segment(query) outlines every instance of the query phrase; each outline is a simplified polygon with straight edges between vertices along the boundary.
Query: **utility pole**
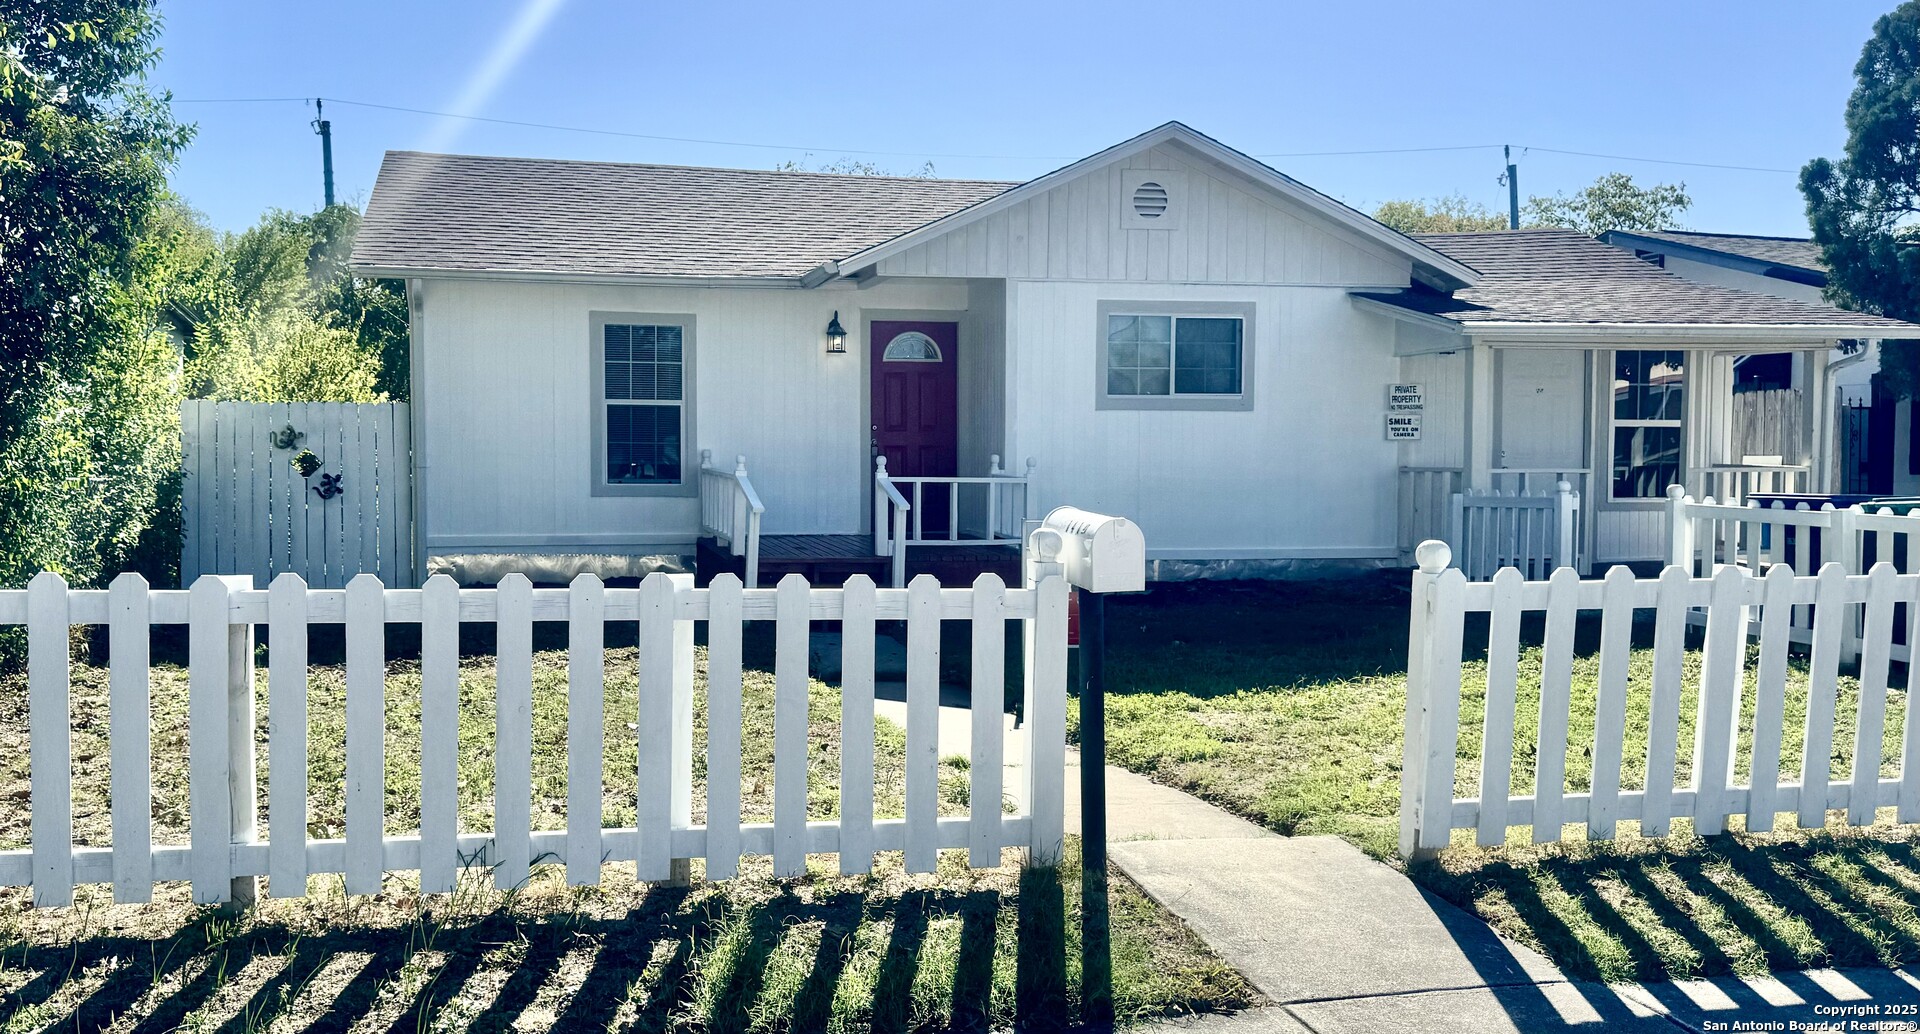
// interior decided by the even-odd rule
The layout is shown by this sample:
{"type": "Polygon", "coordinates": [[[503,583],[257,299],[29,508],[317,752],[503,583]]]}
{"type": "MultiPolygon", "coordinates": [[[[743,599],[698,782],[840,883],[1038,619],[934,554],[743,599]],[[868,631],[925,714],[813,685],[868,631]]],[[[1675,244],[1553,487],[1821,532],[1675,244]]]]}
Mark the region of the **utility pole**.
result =
{"type": "Polygon", "coordinates": [[[325,207],[333,207],[335,200],[330,122],[323,117],[323,99],[315,98],[316,119],[311,123],[316,133],[320,136],[322,145],[324,197],[325,207]]]}
{"type": "Polygon", "coordinates": [[[1519,216],[1519,196],[1517,182],[1517,166],[1512,162],[1510,145],[1503,145],[1503,151],[1506,161],[1506,169],[1504,179],[1509,191],[1509,230],[1516,230],[1520,227],[1519,216]]]}

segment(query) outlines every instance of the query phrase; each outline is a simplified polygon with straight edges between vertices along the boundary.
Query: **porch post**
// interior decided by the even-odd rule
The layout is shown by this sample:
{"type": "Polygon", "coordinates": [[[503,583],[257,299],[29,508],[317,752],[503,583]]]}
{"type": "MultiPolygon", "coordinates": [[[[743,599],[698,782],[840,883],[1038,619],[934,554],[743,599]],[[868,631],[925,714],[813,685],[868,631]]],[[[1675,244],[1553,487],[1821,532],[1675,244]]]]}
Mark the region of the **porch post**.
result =
{"type": "Polygon", "coordinates": [[[1494,349],[1476,340],[1466,352],[1466,373],[1467,405],[1465,417],[1465,447],[1461,491],[1491,487],[1491,470],[1495,464],[1493,437],[1494,390],[1493,383],[1494,349]]]}
{"type": "Polygon", "coordinates": [[[1834,424],[1838,414],[1829,369],[1830,349],[1824,348],[1808,355],[1805,409],[1808,423],[1804,433],[1806,453],[1804,460],[1809,468],[1807,492],[1818,494],[1828,493],[1841,487],[1835,481],[1833,440],[1834,424]]]}

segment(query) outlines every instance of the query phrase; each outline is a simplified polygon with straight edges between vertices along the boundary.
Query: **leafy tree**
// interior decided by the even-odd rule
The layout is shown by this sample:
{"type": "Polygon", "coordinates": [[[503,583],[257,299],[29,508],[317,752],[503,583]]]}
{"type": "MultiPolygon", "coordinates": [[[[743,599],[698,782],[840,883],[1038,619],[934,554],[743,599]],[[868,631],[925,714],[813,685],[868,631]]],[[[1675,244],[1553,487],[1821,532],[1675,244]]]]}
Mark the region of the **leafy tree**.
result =
{"type": "Polygon", "coordinates": [[[1656,184],[1645,187],[1637,185],[1629,174],[1616,172],[1601,176],[1592,184],[1571,195],[1532,196],[1524,207],[1523,225],[1569,228],[1588,235],[1597,235],[1609,230],[1656,230],[1674,228],[1677,220],[1693,203],[1683,184],[1656,184]]]}
{"type": "Polygon", "coordinates": [[[405,401],[409,396],[409,314],[403,280],[367,279],[352,275],[347,265],[361,221],[360,211],[348,205],[335,205],[312,216],[313,244],[309,251],[308,272],[316,291],[315,303],[322,322],[328,327],[349,332],[362,353],[372,355],[377,363],[374,388],[379,395],[405,401]]]}
{"type": "Polygon", "coordinates": [[[186,369],[188,392],[197,397],[251,401],[378,401],[387,397],[405,397],[407,386],[407,314],[404,291],[399,282],[363,280],[353,276],[346,265],[360,216],[351,206],[337,205],[310,215],[271,210],[252,228],[225,241],[220,256],[227,284],[209,320],[196,325],[186,369]]]}
{"type": "Polygon", "coordinates": [[[140,84],[153,59],[157,24],[150,0],[0,0],[0,559],[0,585],[19,585],[39,570],[56,570],[81,583],[95,580],[130,558],[163,485],[177,467],[176,357],[161,321],[155,270],[176,257],[146,246],[149,234],[168,220],[165,173],[191,134],[140,84]]]}
{"type": "MultiPolygon", "coordinates": [[[[1854,70],[1857,82],[1844,113],[1848,135],[1844,158],[1836,162],[1817,157],[1804,167],[1799,180],[1814,238],[1821,247],[1829,270],[1827,298],[1839,306],[1905,320],[1920,320],[1920,249],[1912,246],[1920,237],[1914,218],[1920,215],[1920,54],[1920,2],[1910,0],[1878,20],[1854,70]]],[[[1882,349],[1876,383],[1899,397],[1920,396],[1920,347],[1904,347],[1882,349]]]]}
{"type": "Polygon", "coordinates": [[[1377,207],[1373,214],[1374,219],[1404,233],[1467,232],[1504,230],[1508,228],[1508,217],[1459,193],[1429,200],[1390,200],[1377,207]]]}
{"type": "Polygon", "coordinates": [[[789,160],[778,163],[774,171],[793,172],[814,172],[845,175],[878,176],[932,179],[935,175],[935,164],[928,160],[915,170],[903,173],[886,169],[872,162],[844,156],[829,162],[810,164],[814,156],[810,153],[800,160],[789,160]]]}

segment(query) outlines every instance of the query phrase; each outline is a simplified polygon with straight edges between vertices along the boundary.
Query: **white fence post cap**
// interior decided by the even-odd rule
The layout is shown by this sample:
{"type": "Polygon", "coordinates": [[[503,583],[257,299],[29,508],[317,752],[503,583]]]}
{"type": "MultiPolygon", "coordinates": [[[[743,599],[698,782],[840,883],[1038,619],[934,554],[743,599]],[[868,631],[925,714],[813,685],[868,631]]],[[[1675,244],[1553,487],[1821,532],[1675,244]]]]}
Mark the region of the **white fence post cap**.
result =
{"type": "Polygon", "coordinates": [[[1416,562],[1421,571],[1430,574],[1442,573],[1451,564],[1452,556],[1451,549],[1445,541],[1430,539],[1419,544],[1415,551],[1416,562]]]}

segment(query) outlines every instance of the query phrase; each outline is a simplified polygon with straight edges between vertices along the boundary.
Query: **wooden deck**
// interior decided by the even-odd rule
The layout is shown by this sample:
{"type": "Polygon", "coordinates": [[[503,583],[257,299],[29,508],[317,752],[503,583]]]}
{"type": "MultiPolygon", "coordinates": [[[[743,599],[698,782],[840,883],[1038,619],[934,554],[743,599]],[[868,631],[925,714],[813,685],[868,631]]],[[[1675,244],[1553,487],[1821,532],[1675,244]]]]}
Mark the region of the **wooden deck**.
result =
{"type": "MultiPolygon", "coordinates": [[[[890,558],[874,554],[870,535],[766,535],[760,539],[760,586],[771,587],[788,573],[799,573],[812,584],[838,586],[854,574],[866,574],[883,587],[890,583],[890,558]]],[[[1019,576],[1019,550],[1014,544],[961,543],[913,547],[906,553],[908,578],[924,573],[932,574],[944,585],[968,585],[980,574],[991,570],[1013,585],[1019,576]]],[[[743,559],[716,547],[710,538],[700,540],[696,563],[698,584],[705,585],[719,572],[743,573],[743,559]]]]}

